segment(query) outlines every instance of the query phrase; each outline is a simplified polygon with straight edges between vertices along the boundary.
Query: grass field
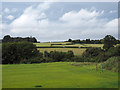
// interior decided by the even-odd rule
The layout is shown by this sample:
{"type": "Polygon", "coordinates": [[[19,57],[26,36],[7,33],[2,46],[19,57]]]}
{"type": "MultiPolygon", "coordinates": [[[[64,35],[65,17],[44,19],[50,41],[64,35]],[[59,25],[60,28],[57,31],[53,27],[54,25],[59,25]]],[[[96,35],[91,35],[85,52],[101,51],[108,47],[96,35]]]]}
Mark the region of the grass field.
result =
{"type": "Polygon", "coordinates": [[[70,50],[72,50],[74,53],[74,55],[82,55],[82,53],[87,49],[83,48],[39,48],[37,49],[41,52],[48,51],[48,52],[52,51],[56,51],[55,50],[60,52],[63,51],[61,52],[66,52],[70,50]]]}
{"type": "Polygon", "coordinates": [[[33,43],[38,47],[40,47],[45,46],[43,47],[51,46],[51,44],[70,44],[70,42],[50,42],[46,43],[33,43]]]}
{"type": "Polygon", "coordinates": [[[33,64],[26,64],[2,65],[3,72],[2,73],[2,84],[3,88],[117,88],[118,86],[118,74],[116,73],[105,70],[102,70],[105,72],[101,73],[99,72],[101,71],[96,71],[95,68],[95,64],[89,65],[84,65],[76,66],[72,65],[71,66],[72,62],[57,62],[53,63],[49,63],[33,64]]]}
{"type": "MultiPolygon", "coordinates": [[[[70,46],[84,47],[101,47],[102,49],[103,45],[104,44],[79,44],[69,45],[65,45],[66,44],[70,44],[70,42],[55,42],[57,43],[33,43],[38,47],[50,47],[51,45],[52,44],[63,44],[63,45],[52,45],[53,46],[57,46],[55,47],[59,46],[57,47],[61,46],[65,47],[64,46],[72,47],[70,46]]],[[[56,50],[57,51],[67,52],[68,50],[72,50],[74,53],[74,55],[80,55],[87,49],[85,48],[38,48],[38,50],[42,51],[40,52],[48,51],[48,52],[56,50]]]]}
{"type": "Polygon", "coordinates": [[[33,43],[38,47],[42,47],[42,46],[46,47],[51,46],[51,45],[52,44],[62,44],[64,45],[52,45],[53,46],[72,46],[85,47],[103,47],[103,44],[77,44],[69,45],[65,45],[66,44],[70,44],[70,42],[56,42],[56,43],[33,43]]]}

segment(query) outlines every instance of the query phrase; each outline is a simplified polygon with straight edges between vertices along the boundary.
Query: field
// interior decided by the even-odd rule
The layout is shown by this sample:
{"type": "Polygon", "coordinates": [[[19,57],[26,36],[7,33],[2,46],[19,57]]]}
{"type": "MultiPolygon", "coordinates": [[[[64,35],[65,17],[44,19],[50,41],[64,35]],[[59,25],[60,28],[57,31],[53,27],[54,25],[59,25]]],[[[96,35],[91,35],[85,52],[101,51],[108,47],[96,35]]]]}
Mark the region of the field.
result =
{"type": "Polygon", "coordinates": [[[81,65],[79,66],[71,65],[75,63],[73,62],[57,62],[53,63],[49,63],[33,64],[22,64],[6,65],[2,65],[3,72],[2,73],[2,84],[3,88],[117,88],[118,86],[118,74],[110,71],[104,70],[103,69],[103,73],[100,73],[100,71],[96,71],[95,68],[95,64],[85,65],[82,63],[78,63],[81,65]]]}
{"type": "Polygon", "coordinates": [[[37,49],[41,52],[48,51],[48,52],[52,51],[56,51],[54,50],[62,52],[60,51],[65,52],[66,52],[70,50],[72,50],[74,53],[74,55],[82,55],[82,53],[87,49],[83,48],[79,49],[81,48],[39,48],[37,49]]]}
{"type": "Polygon", "coordinates": [[[53,43],[34,43],[37,47],[50,47],[51,46],[51,47],[53,46],[57,47],[63,47],[67,46],[68,47],[75,46],[76,47],[76,46],[80,48],[78,48],[38,48],[38,50],[42,51],[40,52],[48,51],[48,52],[56,50],[57,51],[68,52],[66,51],[72,50],[74,53],[74,55],[82,55],[82,53],[87,49],[85,48],[81,48],[82,47],[101,47],[102,49],[103,45],[104,44],[80,44],[66,45],[67,44],[72,44],[69,42],[55,42],[57,43],[53,42],[55,43],[51,42],[53,43]],[[60,45],[52,45],[50,44],[62,44],[60,45]]]}
{"type": "Polygon", "coordinates": [[[61,45],[51,45],[54,46],[64,46],[62,47],[67,46],[72,46],[85,47],[103,47],[103,44],[73,44],[73,46],[70,42],[57,42],[55,43],[33,43],[38,47],[43,47],[41,46],[46,47],[52,46],[50,45],[53,44],[63,44],[61,45]],[[67,44],[71,44],[72,45],[65,45],[67,44]]]}

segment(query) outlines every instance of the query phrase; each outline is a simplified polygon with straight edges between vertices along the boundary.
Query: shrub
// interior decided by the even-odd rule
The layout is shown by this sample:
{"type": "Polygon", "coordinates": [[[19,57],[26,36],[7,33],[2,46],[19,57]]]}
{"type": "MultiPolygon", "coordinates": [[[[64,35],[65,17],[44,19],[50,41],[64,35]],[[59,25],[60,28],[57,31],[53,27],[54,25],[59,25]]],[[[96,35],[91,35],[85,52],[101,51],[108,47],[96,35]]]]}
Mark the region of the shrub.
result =
{"type": "Polygon", "coordinates": [[[109,58],[106,62],[103,63],[103,68],[109,70],[116,72],[120,72],[120,68],[118,64],[120,64],[120,56],[117,56],[109,58]]]}
{"type": "Polygon", "coordinates": [[[92,48],[87,48],[85,52],[83,52],[82,56],[85,62],[87,61],[88,62],[95,62],[93,61],[99,62],[104,60],[104,52],[101,48],[91,47],[92,48]]]}
{"type": "Polygon", "coordinates": [[[3,43],[2,46],[2,50],[3,48],[2,53],[2,63],[4,64],[8,64],[21,63],[22,62],[27,63],[28,62],[30,58],[38,57],[42,58],[42,53],[39,53],[39,52],[34,44],[29,42],[14,42],[12,43],[3,43]]]}
{"type": "Polygon", "coordinates": [[[83,52],[82,56],[85,57],[91,57],[91,58],[96,56],[99,55],[100,52],[104,52],[103,51],[101,48],[91,47],[92,48],[87,48],[85,52],[83,52]]]}
{"type": "Polygon", "coordinates": [[[105,56],[106,60],[111,57],[116,56],[120,56],[120,45],[119,45],[115,47],[111,47],[110,49],[107,49],[109,50],[105,52],[105,56]]]}

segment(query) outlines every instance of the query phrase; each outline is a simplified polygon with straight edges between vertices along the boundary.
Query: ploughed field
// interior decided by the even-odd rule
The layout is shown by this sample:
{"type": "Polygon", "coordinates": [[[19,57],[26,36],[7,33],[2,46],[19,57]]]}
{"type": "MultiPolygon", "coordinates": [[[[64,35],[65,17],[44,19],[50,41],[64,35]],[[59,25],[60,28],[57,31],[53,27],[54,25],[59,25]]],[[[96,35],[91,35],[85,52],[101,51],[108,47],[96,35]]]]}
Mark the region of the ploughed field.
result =
{"type": "Polygon", "coordinates": [[[103,70],[103,73],[100,72],[100,69],[97,71],[94,63],[85,63],[67,62],[55,62],[53,63],[49,63],[31,64],[16,64],[6,65],[2,65],[2,87],[5,88],[117,88],[118,86],[118,75],[117,73],[106,70],[103,70]]]}

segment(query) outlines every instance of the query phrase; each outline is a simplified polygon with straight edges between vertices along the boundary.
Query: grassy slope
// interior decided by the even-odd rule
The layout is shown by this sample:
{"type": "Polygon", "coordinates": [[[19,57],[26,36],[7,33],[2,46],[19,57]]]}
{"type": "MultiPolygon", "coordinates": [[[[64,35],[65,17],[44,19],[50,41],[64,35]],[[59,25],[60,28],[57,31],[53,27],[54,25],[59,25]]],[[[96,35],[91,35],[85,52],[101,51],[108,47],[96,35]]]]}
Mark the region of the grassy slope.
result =
{"type": "Polygon", "coordinates": [[[95,69],[95,65],[77,66],[73,66],[72,67],[71,62],[58,62],[54,63],[49,63],[33,64],[29,64],[11,65],[3,65],[3,84],[2,82],[3,88],[35,88],[35,86],[39,85],[43,86],[39,88],[105,88],[110,87],[108,88],[117,87],[118,83],[117,81],[118,79],[117,73],[112,72],[105,70],[104,69],[104,73],[96,72],[95,69]]]}

